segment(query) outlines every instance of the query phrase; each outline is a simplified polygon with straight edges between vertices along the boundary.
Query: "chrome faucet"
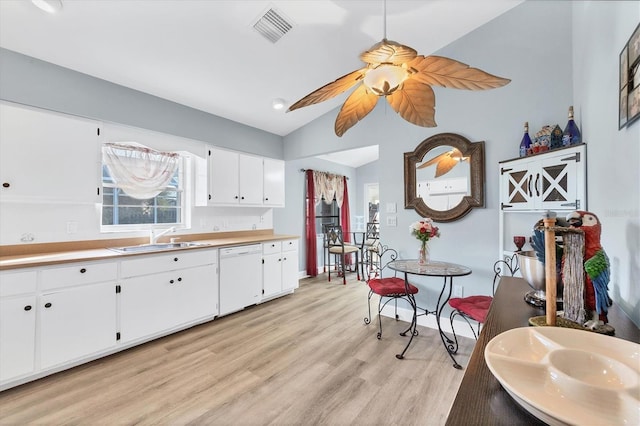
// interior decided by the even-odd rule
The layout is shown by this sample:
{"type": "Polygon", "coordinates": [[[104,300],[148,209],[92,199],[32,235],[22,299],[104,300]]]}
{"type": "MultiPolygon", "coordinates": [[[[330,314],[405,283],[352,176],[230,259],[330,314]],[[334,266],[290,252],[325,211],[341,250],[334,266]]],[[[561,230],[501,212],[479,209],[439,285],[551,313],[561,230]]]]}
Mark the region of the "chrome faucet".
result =
{"type": "Polygon", "coordinates": [[[171,227],[169,228],[164,230],[156,234],[156,230],[152,229],[150,230],[150,234],[149,236],[150,240],[149,244],[152,245],[156,244],[159,238],[164,235],[171,232],[175,232],[175,227],[171,227]]]}

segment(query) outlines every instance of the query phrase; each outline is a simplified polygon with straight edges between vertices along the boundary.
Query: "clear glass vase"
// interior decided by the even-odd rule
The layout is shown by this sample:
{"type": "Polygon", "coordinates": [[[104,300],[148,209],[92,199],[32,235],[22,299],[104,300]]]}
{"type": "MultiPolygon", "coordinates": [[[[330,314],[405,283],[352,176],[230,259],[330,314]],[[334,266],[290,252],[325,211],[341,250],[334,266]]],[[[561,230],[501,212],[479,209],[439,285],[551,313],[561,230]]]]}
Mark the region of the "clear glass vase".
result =
{"type": "Polygon", "coordinates": [[[429,255],[428,246],[426,242],[427,241],[423,241],[420,248],[418,260],[419,264],[424,265],[428,263],[429,261],[429,255]]]}

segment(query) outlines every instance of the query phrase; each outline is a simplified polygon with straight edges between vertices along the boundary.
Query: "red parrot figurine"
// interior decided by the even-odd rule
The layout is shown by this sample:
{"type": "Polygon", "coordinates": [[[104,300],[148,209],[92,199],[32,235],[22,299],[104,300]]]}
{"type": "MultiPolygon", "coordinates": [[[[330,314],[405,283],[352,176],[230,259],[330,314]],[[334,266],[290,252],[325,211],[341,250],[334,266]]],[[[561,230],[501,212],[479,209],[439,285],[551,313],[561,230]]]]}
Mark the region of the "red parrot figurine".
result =
{"type": "Polygon", "coordinates": [[[610,275],[610,267],[609,260],[600,243],[601,231],[601,224],[597,216],[591,212],[581,211],[575,211],[568,214],[566,218],[570,226],[580,229],[584,232],[584,261],[585,281],[584,298],[586,317],[585,327],[593,329],[608,322],[607,318],[608,306],[612,305],[607,292],[610,275]]]}

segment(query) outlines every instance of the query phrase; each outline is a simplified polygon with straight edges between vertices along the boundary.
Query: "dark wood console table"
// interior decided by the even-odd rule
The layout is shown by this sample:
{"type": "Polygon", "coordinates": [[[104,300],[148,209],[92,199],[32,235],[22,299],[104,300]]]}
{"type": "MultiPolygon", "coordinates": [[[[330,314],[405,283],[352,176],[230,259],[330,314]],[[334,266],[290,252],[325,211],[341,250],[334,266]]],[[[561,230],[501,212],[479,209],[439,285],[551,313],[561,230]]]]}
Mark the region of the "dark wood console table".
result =
{"type": "MultiPolygon", "coordinates": [[[[531,289],[523,278],[502,277],[487,318],[466,369],[465,374],[449,414],[446,424],[451,426],[464,425],[541,425],[545,424],[530,414],[510,397],[487,367],[484,358],[484,349],[488,342],[495,336],[507,330],[528,325],[528,319],[533,316],[544,315],[544,311],[529,305],[523,300],[524,294],[531,289]]],[[[609,321],[614,327],[616,337],[635,342],[640,342],[640,330],[615,303],[609,310],[608,317],[609,321]]]]}

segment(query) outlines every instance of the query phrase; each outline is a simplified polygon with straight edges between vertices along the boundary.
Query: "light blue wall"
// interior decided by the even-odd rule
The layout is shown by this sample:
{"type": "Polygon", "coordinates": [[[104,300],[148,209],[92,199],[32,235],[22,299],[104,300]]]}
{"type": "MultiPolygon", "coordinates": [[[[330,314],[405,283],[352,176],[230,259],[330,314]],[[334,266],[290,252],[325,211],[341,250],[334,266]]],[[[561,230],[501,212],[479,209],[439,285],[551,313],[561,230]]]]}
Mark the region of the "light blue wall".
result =
{"type": "Polygon", "coordinates": [[[640,2],[636,1],[596,2],[573,2],[573,101],[577,121],[581,124],[583,137],[588,142],[587,163],[587,181],[589,210],[597,214],[602,224],[602,235],[601,242],[611,261],[612,271],[609,294],[631,317],[636,324],[640,324],[640,120],[618,131],[618,62],[619,54],[640,21],[640,2]]]}
{"type": "Polygon", "coordinates": [[[218,146],[277,159],[283,159],[282,137],[144,93],[5,49],[0,49],[0,99],[102,121],[118,123],[175,135],[205,142],[218,146]]]}
{"type": "MultiPolygon", "coordinates": [[[[472,268],[473,274],[458,281],[464,285],[466,294],[491,293],[492,266],[498,255],[498,220],[499,216],[498,161],[517,156],[524,121],[528,121],[532,129],[540,129],[543,125],[553,123],[565,124],[567,107],[572,103],[571,20],[571,2],[526,2],[435,53],[453,58],[491,73],[511,79],[511,83],[503,88],[477,92],[435,88],[437,128],[422,128],[405,122],[381,100],[375,110],[338,139],[333,132],[333,123],[338,111],[334,110],[284,138],[284,155],[286,160],[326,152],[378,144],[380,153],[379,176],[381,206],[391,201],[398,205],[397,227],[387,227],[385,208],[381,209],[381,235],[386,243],[399,249],[402,257],[417,257],[418,242],[410,236],[409,225],[420,218],[415,211],[404,209],[404,182],[403,153],[411,151],[426,138],[442,132],[458,133],[473,141],[485,140],[486,182],[485,208],[475,209],[461,220],[440,224],[442,237],[431,242],[431,257],[463,264],[472,268]]],[[[430,278],[419,295],[419,304],[429,306],[437,297],[441,282],[430,278]]]]}

